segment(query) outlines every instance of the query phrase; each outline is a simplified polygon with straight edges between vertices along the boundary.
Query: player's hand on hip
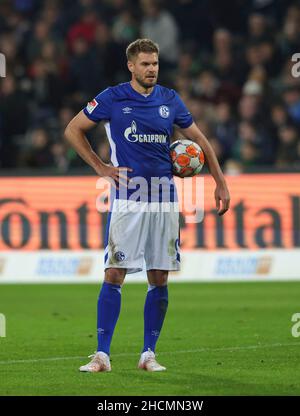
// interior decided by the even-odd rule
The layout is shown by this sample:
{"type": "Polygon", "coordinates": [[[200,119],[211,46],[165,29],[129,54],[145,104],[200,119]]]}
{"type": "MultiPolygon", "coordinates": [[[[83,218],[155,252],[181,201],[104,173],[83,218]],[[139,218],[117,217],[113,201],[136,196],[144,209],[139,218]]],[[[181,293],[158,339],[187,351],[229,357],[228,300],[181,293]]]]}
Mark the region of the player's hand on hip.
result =
{"type": "Polygon", "coordinates": [[[218,215],[222,215],[226,212],[228,211],[230,204],[230,195],[227,187],[225,183],[221,185],[217,185],[216,189],[215,190],[215,195],[216,207],[218,211],[218,215]]]}
{"type": "Polygon", "coordinates": [[[127,172],[131,172],[133,171],[131,168],[127,167],[117,167],[109,165],[103,165],[97,172],[99,176],[106,178],[112,185],[114,187],[119,190],[119,185],[126,186],[127,188],[130,177],[128,177],[127,172]]]}

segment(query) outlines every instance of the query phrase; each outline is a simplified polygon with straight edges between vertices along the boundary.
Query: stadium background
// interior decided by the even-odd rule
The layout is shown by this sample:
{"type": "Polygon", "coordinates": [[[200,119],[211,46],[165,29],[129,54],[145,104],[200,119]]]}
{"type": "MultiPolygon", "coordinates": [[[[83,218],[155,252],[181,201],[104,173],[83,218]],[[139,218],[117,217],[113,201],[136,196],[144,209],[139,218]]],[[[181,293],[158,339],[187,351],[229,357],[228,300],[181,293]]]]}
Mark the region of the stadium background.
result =
{"type": "MultiPolygon", "coordinates": [[[[291,317],[298,307],[299,282],[287,282],[300,279],[299,263],[300,231],[300,80],[292,74],[292,54],[300,52],[300,2],[287,0],[252,0],[224,2],[215,0],[139,1],[115,0],[47,0],[2,0],[0,4],[0,52],[6,57],[6,77],[0,78],[0,282],[0,312],[7,316],[7,338],[0,338],[0,371],[4,369],[0,394],[98,394],[97,387],[72,377],[77,355],[89,353],[93,340],[94,309],[99,283],[103,280],[102,250],[106,215],[95,210],[97,194],[95,175],[63,140],[63,131],[74,115],[101,90],[116,83],[128,81],[125,54],[126,45],[138,37],[148,37],[160,44],[160,83],[177,90],[191,111],[197,124],[210,140],[228,180],[232,196],[232,208],[223,218],[217,217],[214,204],[212,179],[204,172],[205,215],[203,223],[187,224],[181,214],[181,232],[183,269],[180,275],[172,275],[172,281],[181,281],[172,287],[174,315],[160,344],[163,351],[186,349],[186,345],[171,332],[188,326],[188,313],[199,314],[199,322],[193,322],[194,335],[188,347],[195,352],[200,345],[206,363],[197,365],[191,355],[183,384],[180,377],[166,378],[164,386],[136,377],[136,385],[119,372],[115,381],[122,386],[117,393],[103,385],[103,394],[299,394],[299,383],[293,375],[299,363],[294,360],[297,343],[291,336],[291,317]],[[49,282],[98,282],[97,286],[11,285],[4,283],[49,282]],[[237,353],[230,368],[220,368],[227,351],[237,353]],[[188,281],[243,281],[218,286],[183,282],[188,281]],[[57,373],[59,360],[69,356],[67,375],[57,373]],[[16,375],[21,370],[28,373],[22,384],[18,383],[16,375]],[[260,368],[267,356],[272,362],[267,370],[260,368]],[[35,365],[47,372],[48,379],[44,380],[35,365]],[[208,376],[206,384],[201,383],[200,373],[208,376]],[[24,353],[17,352],[21,336],[24,353]],[[31,326],[24,328],[24,316],[31,326]],[[271,280],[287,281],[267,284],[271,280]],[[272,382],[277,375],[282,381],[272,382]],[[182,305],[183,292],[187,303],[182,305]],[[16,361],[10,361],[12,351],[16,361]]],[[[104,161],[109,161],[109,149],[104,130],[100,124],[87,137],[104,161]]],[[[133,344],[123,332],[115,341],[115,352],[123,354],[122,344],[133,354],[133,344]]],[[[132,284],[129,300],[142,307],[143,295],[139,286],[132,284]]],[[[129,327],[138,314],[126,301],[129,327]]],[[[143,275],[128,280],[143,282],[143,275]]],[[[182,365],[178,354],[177,366],[182,365]]]]}
{"type": "MultiPolygon", "coordinates": [[[[125,0],[99,1],[90,0],[66,1],[16,0],[0,2],[0,50],[6,58],[6,76],[0,80],[0,158],[1,174],[0,239],[2,280],[39,278],[40,263],[46,275],[40,275],[41,281],[57,274],[57,280],[79,275],[75,254],[63,264],[53,250],[66,249],[72,250],[102,249],[106,217],[94,211],[97,196],[96,180],[91,169],[79,158],[63,139],[63,131],[70,119],[100,91],[110,85],[128,80],[125,56],[126,45],[137,37],[149,37],[160,44],[160,82],[179,91],[201,129],[210,140],[232,188],[232,210],[223,218],[219,220],[214,211],[212,180],[205,175],[205,201],[206,213],[202,224],[185,224],[185,215],[181,216],[181,249],[202,249],[201,269],[205,271],[201,279],[240,278],[297,277],[293,261],[297,260],[297,251],[286,251],[299,248],[299,193],[298,189],[300,165],[300,80],[292,74],[292,55],[300,50],[300,2],[274,0],[229,2],[184,0],[173,2],[148,0],[133,2],[125,0]],[[35,262],[28,271],[13,259],[25,250],[52,250],[53,261],[49,262],[49,253],[33,256],[35,262]],[[214,263],[208,271],[205,267],[208,250],[228,248],[241,251],[234,257],[215,253],[214,263]],[[274,251],[266,255],[261,249],[284,249],[279,258],[274,251]],[[259,264],[265,260],[270,265],[261,272],[259,264]],[[276,269],[283,258],[289,267],[276,269]],[[47,179],[53,175],[61,179],[47,179]]],[[[109,147],[103,126],[99,125],[89,135],[90,142],[104,160],[109,162],[109,147]]],[[[90,266],[80,278],[96,280],[103,274],[100,264],[101,252],[94,252],[90,266]]],[[[184,271],[181,278],[197,279],[197,274],[186,276],[184,271]]],[[[175,129],[174,139],[180,135],[175,129]]]]}

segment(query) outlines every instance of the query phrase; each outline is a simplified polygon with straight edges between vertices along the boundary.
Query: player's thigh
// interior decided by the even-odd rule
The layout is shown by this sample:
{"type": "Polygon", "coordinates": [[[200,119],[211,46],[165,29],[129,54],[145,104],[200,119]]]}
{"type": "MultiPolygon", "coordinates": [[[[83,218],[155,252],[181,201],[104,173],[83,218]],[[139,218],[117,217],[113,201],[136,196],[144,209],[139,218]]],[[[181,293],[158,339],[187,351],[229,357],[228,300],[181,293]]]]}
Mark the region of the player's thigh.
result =
{"type": "Polygon", "coordinates": [[[170,204],[170,210],[165,212],[162,208],[159,212],[151,214],[149,232],[146,246],[145,255],[147,270],[163,270],[168,271],[175,270],[179,270],[180,263],[179,246],[179,212],[172,202],[170,204]]]}
{"type": "Polygon", "coordinates": [[[149,213],[144,211],[142,206],[135,206],[129,203],[131,201],[115,200],[112,212],[107,227],[105,253],[104,257],[105,261],[105,269],[114,268],[127,269],[127,273],[133,273],[142,270],[144,258],[145,244],[147,238],[149,226],[149,213]]]}

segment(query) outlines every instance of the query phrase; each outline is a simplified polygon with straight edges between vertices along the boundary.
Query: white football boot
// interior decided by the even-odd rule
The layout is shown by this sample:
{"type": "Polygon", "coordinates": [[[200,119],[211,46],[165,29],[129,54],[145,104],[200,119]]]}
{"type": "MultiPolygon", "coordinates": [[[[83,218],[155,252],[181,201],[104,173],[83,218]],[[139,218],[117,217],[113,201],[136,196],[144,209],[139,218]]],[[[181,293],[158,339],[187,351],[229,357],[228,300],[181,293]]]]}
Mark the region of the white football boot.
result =
{"type": "Polygon", "coordinates": [[[148,351],[142,353],[138,364],[138,368],[141,369],[152,372],[163,371],[167,370],[165,369],[167,368],[162,366],[156,361],[154,352],[149,349],[148,350],[148,351]]]}
{"type": "Polygon", "coordinates": [[[92,359],[88,364],[84,365],[79,368],[79,371],[84,372],[107,372],[111,371],[111,366],[109,357],[106,353],[102,352],[96,352],[96,353],[89,356],[89,358],[93,358],[92,359]]]}

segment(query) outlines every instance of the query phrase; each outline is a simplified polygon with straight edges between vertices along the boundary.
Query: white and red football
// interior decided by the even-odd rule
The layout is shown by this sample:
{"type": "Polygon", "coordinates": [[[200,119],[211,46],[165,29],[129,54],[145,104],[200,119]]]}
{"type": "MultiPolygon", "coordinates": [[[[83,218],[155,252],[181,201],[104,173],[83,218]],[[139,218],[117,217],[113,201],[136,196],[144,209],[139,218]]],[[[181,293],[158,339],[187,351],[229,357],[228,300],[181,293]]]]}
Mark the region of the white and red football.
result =
{"type": "Polygon", "coordinates": [[[179,139],[171,144],[170,149],[170,153],[173,166],[173,174],[180,177],[191,177],[195,175],[199,174],[203,167],[205,160],[204,153],[200,146],[196,143],[188,139],[179,139]]]}

